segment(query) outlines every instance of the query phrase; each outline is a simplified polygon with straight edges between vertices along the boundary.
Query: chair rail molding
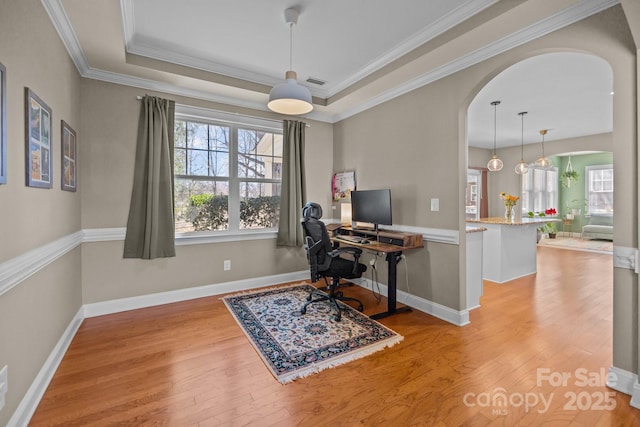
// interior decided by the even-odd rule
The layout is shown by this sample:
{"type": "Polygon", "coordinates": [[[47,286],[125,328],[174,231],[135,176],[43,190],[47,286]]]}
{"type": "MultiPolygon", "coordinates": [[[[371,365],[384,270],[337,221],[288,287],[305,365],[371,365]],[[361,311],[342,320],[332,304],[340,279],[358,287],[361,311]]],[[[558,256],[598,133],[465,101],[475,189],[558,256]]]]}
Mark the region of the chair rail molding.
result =
{"type": "Polygon", "coordinates": [[[0,295],[2,295],[43,268],[64,255],[78,246],[83,242],[83,231],[78,231],[31,250],[24,253],[0,264],[0,295]]]}

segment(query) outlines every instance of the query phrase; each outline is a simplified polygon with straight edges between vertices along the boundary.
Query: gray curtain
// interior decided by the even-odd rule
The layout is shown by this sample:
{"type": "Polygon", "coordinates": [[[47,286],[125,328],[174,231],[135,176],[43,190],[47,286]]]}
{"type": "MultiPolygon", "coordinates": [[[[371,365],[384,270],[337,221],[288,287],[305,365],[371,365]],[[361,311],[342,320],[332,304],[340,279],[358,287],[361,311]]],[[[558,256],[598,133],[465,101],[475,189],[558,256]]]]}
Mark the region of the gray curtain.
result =
{"type": "Polygon", "coordinates": [[[277,246],[300,246],[304,244],[304,237],[300,221],[302,208],[306,200],[306,189],[304,159],[305,131],[306,126],[304,122],[288,120],[283,120],[283,159],[280,213],[277,246]]]}
{"type": "Polygon", "coordinates": [[[141,105],[136,152],[133,187],[124,248],[124,258],[133,258],[150,259],[175,256],[173,165],[174,123],[175,101],[146,96],[141,99],[141,105]]]}

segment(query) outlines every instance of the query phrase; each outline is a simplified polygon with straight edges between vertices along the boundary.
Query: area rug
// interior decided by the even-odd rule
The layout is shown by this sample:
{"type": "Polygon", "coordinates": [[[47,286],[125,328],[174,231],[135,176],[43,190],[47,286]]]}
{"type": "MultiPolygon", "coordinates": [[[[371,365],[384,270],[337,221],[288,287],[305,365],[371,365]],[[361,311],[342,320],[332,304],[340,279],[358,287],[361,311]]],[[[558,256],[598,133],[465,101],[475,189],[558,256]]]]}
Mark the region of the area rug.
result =
{"type": "Polygon", "coordinates": [[[553,247],[564,249],[578,250],[583,251],[612,254],[613,250],[613,242],[604,240],[594,240],[571,237],[564,237],[558,236],[554,239],[544,238],[538,244],[542,246],[553,247]]]}
{"type": "Polygon", "coordinates": [[[308,283],[227,296],[222,299],[266,365],[277,380],[283,384],[368,355],[399,343],[404,337],[345,304],[341,303],[342,311],[342,319],[338,323],[334,320],[330,305],[324,302],[315,303],[308,306],[306,315],[299,312],[312,288],[308,283]]]}

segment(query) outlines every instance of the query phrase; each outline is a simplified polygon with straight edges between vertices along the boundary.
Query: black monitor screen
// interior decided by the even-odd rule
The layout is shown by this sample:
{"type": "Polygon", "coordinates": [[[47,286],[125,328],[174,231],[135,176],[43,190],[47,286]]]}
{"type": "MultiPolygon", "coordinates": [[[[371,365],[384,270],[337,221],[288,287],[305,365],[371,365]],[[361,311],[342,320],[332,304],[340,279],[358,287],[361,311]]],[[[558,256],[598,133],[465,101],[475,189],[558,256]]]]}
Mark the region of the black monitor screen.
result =
{"type": "Polygon", "coordinates": [[[391,198],[390,189],[381,189],[377,190],[371,190],[351,191],[352,221],[371,223],[376,225],[381,224],[388,225],[392,225],[392,221],[391,198]]]}

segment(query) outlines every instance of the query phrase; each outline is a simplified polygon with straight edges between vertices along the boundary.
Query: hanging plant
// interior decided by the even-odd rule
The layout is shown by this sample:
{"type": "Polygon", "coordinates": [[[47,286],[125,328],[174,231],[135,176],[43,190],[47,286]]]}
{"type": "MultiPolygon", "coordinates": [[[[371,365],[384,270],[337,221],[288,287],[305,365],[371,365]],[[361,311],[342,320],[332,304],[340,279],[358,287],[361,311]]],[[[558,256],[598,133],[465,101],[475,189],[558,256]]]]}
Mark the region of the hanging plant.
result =
{"type": "Polygon", "coordinates": [[[563,186],[570,188],[572,182],[577,182],[579,178],[579,173],[573,170],[569,170],[564,172],[560,175],[560,176],[563,186]]]}
{"type": "Polygon", "coordinates": [[[575,182],[579,180],[579,174],[573,169],[571,161],[571,155],[569,155],[568,163],[566,168],[564,172],[560,176],[561,183],[565,187],[570,188],[572,181],[575,182]]]}

